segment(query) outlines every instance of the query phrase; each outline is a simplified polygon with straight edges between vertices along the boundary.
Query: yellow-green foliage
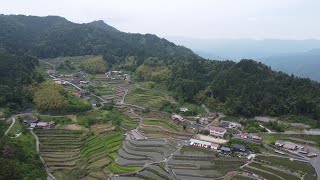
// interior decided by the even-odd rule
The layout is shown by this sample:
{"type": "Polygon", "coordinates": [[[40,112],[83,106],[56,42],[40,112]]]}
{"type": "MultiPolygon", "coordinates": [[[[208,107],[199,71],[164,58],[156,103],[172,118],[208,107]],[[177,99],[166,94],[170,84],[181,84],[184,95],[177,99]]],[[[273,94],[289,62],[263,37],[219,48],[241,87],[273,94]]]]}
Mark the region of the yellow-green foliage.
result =
{"type": "Polygon", "coordinates": [[[97,56],[99,57],[94,57],[90,58],[85,61],[81,63],[81,68],[87,72],[94,74],[105,73],[107,69],[107,65],[105,61],[101,58],[103,57],[97,56]]]}
{"type": "Polygon", "coordinates": [[[158,82],[161,81],[168,79],[170,76],[172,72],[171,71],[167,66],[163,65],[157,66],[148,65],[142,64],[136,71],[136,75],[137,73],[138,77],[144,80],[150,80],[158,82]]]}
{"type": "Polygon", "coordinates": [[[36,105],[37,110],[42,111],[46,111],[59,110],[63,107],[64,103],[64,98],[62,95],[63,91],[63,87],[60,85],[50,82],[47,81],[38,85],[36,88],[30,88],[36,90],[34,93],[34,99],[33,99],[36,105]]]}
{"type": "Polygon", "coordinates": [[[119,68],[123,68],[129,70],[137,66],[137,59],[133,56],[128,56],[130,57],[126,57],[123,64],[119,66],[121,67],[119,68]]]}

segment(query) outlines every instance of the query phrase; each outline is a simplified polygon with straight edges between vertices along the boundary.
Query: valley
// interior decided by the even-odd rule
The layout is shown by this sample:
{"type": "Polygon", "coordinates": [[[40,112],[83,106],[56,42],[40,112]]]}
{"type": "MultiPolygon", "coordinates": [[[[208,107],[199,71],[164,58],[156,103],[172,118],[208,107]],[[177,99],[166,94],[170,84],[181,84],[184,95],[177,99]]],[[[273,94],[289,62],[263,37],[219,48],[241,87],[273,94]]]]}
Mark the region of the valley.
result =
{"type": "MultiPolygon", "coordinates": [[[[49,114],[44,115],[36,111],[30,113],[17,115],[17,121],[12,121],[12,126],[8,128],[9,137],[15,136],[25,125],[22,121],[29,118],[47,122],[55,122],[55,126],[43,128],[35,127],[30,130],[37,137],[39,145],[39,156],[43,161],[50,179],[111,179],[115,180],[130,179],[259,179],[316,179],[319,175],[314,167],[320,167],[318,163],[318,157],[308,157],[295,152],[277,147],[273,144],[279,140],[285,140],[301,144],[308,138],[308,149],[318,153],[318,135],[308,135],[296,130],[297,135],[294,139],[290,136],[276,135],[273,128],[271,133],[253,130],[253,122],[269,127],[268,123],[256,120],[248,123],[237,124],[242,121],[240,117],[231,117],[213,113],[206,115],[206,111],[201,106],[194,104],[182,104],[175,100],[169,93],[152,83],[134,81],[130,75],[117,70],[104,74],[92,75],[80,70],[78,66],[73,72],[60,71],[55,68],[65,61],[65,58],[40,60],[40,69],[47,74],[47,81],[60,84],[67,93],[89,102],[93,106],[91,110],[77,113],[60,115],[49,114]],[[215,127],[228,130],[222,138],[211,134],[210,128],[215,127]],[[253,132],[263,138],[255,140],[240,133],[253,132]],[[235,149],[238,144],[242,144],[247,149],[244,154],[235,149]],[[184,118],[180,120],[172,119],[174,114],[178,117],[184,118]],[[163,104],[169,105],[176,108],[163,108],[163,104]],[[188,114],[189,109],[194,109],[192,114],[188,114]],[[186,109],[186,112],[181,112],[179,108],[186,109]],[[90,91],[82,95],[82,91],[90,91]]],[[[72,61],[75,65],[91,57],[77,57],[72,61]]],[[[24,138],[24,134],[15,138],[24,138]]]]}
{"type": "Polygon", "coordinates": [[[97,180],[159,180],[208,180],[216,179],[239,180],[244,179],[315,180],[320,178],[320,83],[273,70],[268,66],[250,59],[244,59],[238,62],[208,60],[198,55],[189,49],[152,34],[145,34],[122,32],[101,21],[95,21],[87,23],[75,23],[58,16],[49,16],[43,17],[19,15],[6,15],[0,14],[0,175],[0,179],[97,180]]]}

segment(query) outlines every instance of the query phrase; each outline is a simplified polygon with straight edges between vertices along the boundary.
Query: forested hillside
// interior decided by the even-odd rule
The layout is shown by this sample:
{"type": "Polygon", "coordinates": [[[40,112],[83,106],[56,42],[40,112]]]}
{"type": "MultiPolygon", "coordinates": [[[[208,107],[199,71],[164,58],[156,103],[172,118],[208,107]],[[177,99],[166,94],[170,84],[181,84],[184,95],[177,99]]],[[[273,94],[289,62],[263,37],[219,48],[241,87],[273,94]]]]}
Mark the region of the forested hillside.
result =
{"type": "Polygon", "coordinates": [[[39,82],[43,80],[42,76],[36,71],[36,67],[38,64],[38,60],[30,55],[25,55],[21,56],[9,54],[6,50],[0,48],[0,109],[1,107],[18,110],[23,107],[24,107],[30,102],[28,97],[26,88],[33,82],[39,82]]]}
{"type": "Polygon", "coordinates": [[[15,16],[0,15],[0,46],[13,53],[18,53],[31,52],[35,55],[42,58],[65,56],[85,55],[92,54],[105,54],[113,60],[119,60],[129,55],[134,55],[142,58],[153,56],[167,58],[171,58],[195,56],[191,50],[174,44],[164,39],[159,38],[155,35],[147,34],[146,35],[126,33],[119,31],[112,27],[100,21],[84,24],[75,24],[63,18],[55,16],[41,17],[19,15],[15,16]]]}
{"type": "Polygon", "coordinates": [[[36,152],[35,148],[35,144],[33,138],[29,133],[23,132],[24,138],[15,139],[11,139],[7,136],[4,135],[7,127],[5,125],[3,121],[0,121],[0,180],[11,179],[24,179],[28,180],[35,179],[46,179],[46,173],[42,164],[36,152]]]}
{"type": "Polygon", "coordinates": [[[76,24],[59,17],[8,16],[0,15],[0,22],[0,47],[5,48],[12,53],[21,54],[28,52],[40,58],[81,55],[103,55],[107,65],[112,68],[122,69],[134,72],[137,78],[144,81],[154,81],[170,90],[175,97],[181,101],[204,103],[212,109],[224,112],[233,115],[241,115],[250,117],[256,115],[266,115],[277,116],[285,114],[306,115],[318,119],[320,115],[320,84],[307,79],[297,78],[286,74],[273,71],[269,67],[251,60],[243,60],[238,63],[230,61],[214,61],[206,60],[194,54],[191,50],[174,44],[168,41],[149,34],[145,35],[126,33],[120,31],[100,21],[84,24],[76,24]]]}

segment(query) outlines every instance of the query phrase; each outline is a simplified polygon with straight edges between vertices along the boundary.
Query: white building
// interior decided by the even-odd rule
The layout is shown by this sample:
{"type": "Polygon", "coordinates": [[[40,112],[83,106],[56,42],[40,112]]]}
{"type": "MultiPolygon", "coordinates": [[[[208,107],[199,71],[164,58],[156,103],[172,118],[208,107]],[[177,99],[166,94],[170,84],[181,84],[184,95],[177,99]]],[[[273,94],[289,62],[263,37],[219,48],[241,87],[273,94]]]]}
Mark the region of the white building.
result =
{"type": "Polygon", "coordinates": [[[210,135],[219,137],[223,137],[226,132],[226,129],[221,127],[211,126],[209,128],[210,135]]]}
{"type": "Polygon", "coordinates": [[[180,108],[180,112],[187,112],[188,110],[188,108],[180,108]]]}

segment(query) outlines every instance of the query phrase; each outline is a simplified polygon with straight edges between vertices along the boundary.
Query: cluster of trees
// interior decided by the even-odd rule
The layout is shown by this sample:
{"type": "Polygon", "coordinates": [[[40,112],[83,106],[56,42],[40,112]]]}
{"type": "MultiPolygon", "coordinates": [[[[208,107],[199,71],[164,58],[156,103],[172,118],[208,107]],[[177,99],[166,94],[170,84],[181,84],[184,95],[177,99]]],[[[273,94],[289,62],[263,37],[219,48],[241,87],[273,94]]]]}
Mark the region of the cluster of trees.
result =
{"type": "Polygon", "coordinates": [[[4,135],[6,128],[3,121],[0,121],[0,179],[46,179],[47,175],[41,162],[36,152],[35,147],[35,143],[33,137],[28,133],[25,138],[21,139],[11,139],[7,136],[4,135]]]}
{"type": "Polygon", "coordinates": [[[64,106],[64,98],[63,96],[64,90],[62,86],[48,81],[47,81],[32,87],[30,92],[34,92],[33,96],[36,107],[36,109],[40,111],[41,112],[57,112],[61,110],[64,106]]]}
{"type": "Polygon", "coordinates": [[[61,114],[73,112],[81,112],[89,110],[92,108],[91,104],[84,100],[80,99],[65,92],[63,86],[57,84],[49,81],[46,81],[39,84],[34,84],[29,87],[29,94],[33,97],[33,101],[35,104],[36,109],[40,112],[58,113],[61,114]]]}
{"type": "Polygon", "coordinates": [[[60,70],[65,71],[71,71],[76,70],[76,68],[72,63],[71,61],[67,59],[67,60],[64,61],[58,65],[56,69],[62,71],[60,70]]]}
{"type": "Polygon", "coordinates": [[[101,58],[103,57],[93,57],[83,62],[80,66],[80,68],[81,68],[85,71],[92,74],[98,74],[105,73],[107,70],[107,66],[106,62],[101,58]]]}
{"type": "Polygon", "coordinates": [[[23,109],[25,107],[30,104],[31,100],[27,93],[27,88],[31,83],[35,82],[39,82],[43,81],[43,77],[36,70],[37,65],[39,63],[37,59],[27,54],[21,56],[9,54],[5,49],[0,49],[0,108],[4,107],[17,110],[23,109]]]}
{"type": "Polygon", "coordinates": [[[145,72],[154,71],[152,67],[163,66],[169,69],[168,71],[173,72],[168,76],[162,76],[158,79],[140,71],[141,66],[137,69],[136,74],[141,80],[151,80],[161,82],[172,92],[176,98],[183,102],[191,102],[204,103],[213,110],[225,112],[228,115],[252,117],[257,115],[278,116],[293,114],[301,116],[309,116],[314,119],[320,119],[320,84],[308,79],[291,76],[281,72],[277,72],[273,71],[267,66],[252,60],[243,60],[238,63],[227,61],[222,62],[216,61],[211,61],[195,58],[191,58],[187,60],[180,60],[161,62],[163,61],[157,61],[154,66],[148,62],[147,65],[142,65],[145,72]]]}

